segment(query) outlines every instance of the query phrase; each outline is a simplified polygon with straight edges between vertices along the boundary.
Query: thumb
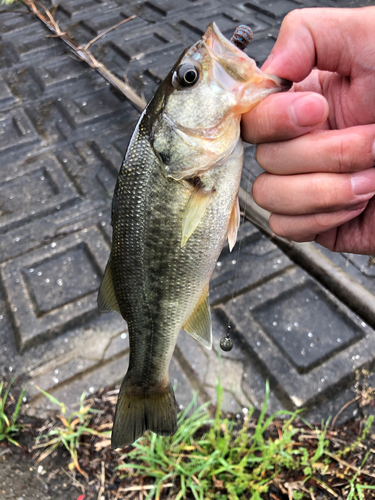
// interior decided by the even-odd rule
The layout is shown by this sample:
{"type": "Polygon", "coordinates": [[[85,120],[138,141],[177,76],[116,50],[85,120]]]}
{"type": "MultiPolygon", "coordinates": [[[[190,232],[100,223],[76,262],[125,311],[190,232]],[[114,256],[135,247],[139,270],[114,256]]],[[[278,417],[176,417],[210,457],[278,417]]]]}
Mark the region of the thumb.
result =
{"type": "Polygon", "coordinates": [[[375,6],[355,9],[323,8],[294,10],[286,16],[281,26],[279,36],[269,57],[262,67],[262,71],[296,82],[301,81],[307,77],[315,66],[319,69],[338,73],[343,76],[352,76],[356,68],[356,58],[374,44],[373,26],[375,25],[375,6]]]}

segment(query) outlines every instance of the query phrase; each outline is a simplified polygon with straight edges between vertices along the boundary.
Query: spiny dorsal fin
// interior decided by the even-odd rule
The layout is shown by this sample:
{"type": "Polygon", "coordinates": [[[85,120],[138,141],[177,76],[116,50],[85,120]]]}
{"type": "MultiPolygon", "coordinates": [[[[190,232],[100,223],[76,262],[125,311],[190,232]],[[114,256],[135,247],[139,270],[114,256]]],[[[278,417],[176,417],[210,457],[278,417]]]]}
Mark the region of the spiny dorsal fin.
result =
{"type": "Polygon", "coordinates": [[[212,195],[212,191],[205,191],[203,187],[200,185],[196,186],[186,206],[182,224],[182,230],[181,247],[184,247],[186,243],[189,238],[193,233],[200,222],[204,214],[212,195]]]}
{"type": "Polygon", "coordinates": [[[111,262],[110,258],[107,264],[102,282],[99,289],[98,298],[98,306],[101,312],[108,312],[113,310],[121,314],[120,310],[115,293],[113,282],[110,262],[111,262]]]}
{"type": "Polygon", "coordinates": [[[188,320],[183,326],[183,329],[208,349],[212,349],[212,330],[211,317],[208,296],[208,286],[203,292],[202,296],[188,320]]]}
{"type": "Polygon", "coordinates": [[[238,194],[232,208],[231,214],[229,222],[227,237],[228,237],[229,249],[231,252],[235,244],[237,239],[237,235],[238,229],[240,225],[240,210],[238,194]]]}

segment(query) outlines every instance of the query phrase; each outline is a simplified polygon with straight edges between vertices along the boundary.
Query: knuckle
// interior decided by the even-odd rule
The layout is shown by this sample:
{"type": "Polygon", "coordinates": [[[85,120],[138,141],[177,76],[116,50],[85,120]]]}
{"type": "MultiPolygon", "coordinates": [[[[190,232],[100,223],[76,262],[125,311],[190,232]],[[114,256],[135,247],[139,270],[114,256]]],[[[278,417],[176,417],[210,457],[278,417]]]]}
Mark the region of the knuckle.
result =
{"type": "Polygon", "coordinates": [[[261,173],[254,182],[252,190],[253,198],[256,203],[261,206],[265,205],[265,201],[267,198],[267,191],[268,193],[267,186],[267,174],[263,173],[261,173]]]}
{"type": "Polygon", "coordinates": [[[350,172],[355,169],[355,160],[353,157],[353,143],[342,139],[340,139],[339,143],[336,157],[337,161],[337,172],[342,173],[350,172]]]}
{"type": "Polygon", "coordinates": [[[333,190],[329,183],[325,182],[320,177],[312,180],[312,187],[311,192],[316,195],[312,198],[316,200],[314,204],[317,210],[325,212],[330,211],[336,206],[337,202],[338,191],[334,186],[333,190]]]}
{"type": "Polygon", "coordinates": [[[256,148],[256,159],[259,164],[261,167],[266,169],[267,165],[272,162],[272,153],[273,147],[272,147],[268,144],[261,144],[263,145],[258,145],[256,148]]]}
{"type": "MultiPolygon", "coordinates": [[[[301,12],[298,8],[294,10],[290,11],[285,17],[282,23],[282,27],[285,29],[286,28],[292,28],[299,25],[300,21],[303,16],[302,17],[301,12]]],[[[306,10],[308,9],[303,9],[306,10]]]]}
{"type": "Polygon", "coordinates": [[[332,227],[332,222],[331,218],[329,214],[316,214],[312,216],[311,226],[314,227],[315,232],[319,234],[327,231],[331,229],[332,227]]]}

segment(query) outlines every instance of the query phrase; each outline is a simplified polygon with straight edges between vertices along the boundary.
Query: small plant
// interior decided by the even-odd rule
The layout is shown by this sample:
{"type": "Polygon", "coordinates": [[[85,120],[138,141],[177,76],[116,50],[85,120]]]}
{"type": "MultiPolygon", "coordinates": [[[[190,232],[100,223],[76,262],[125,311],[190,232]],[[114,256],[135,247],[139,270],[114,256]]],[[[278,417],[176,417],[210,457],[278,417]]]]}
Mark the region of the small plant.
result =
{"type": "Polygon", "coordinates": [[[23,398],[25,394],[25,390],[23,388],[21,391],[12,414],[8,417],[7,412],[9,405],[9,395],[10,389],[15,380],[15,376],[9,384],[5,391],[3,396],[4,384],[3,380],[0,383],[0,442],[6,440],[17,446],[20,446],[14,438],[25,426],[19,422],[19,414],[23,398]]]}
{"type": "Polygon", "coordinates": [[[60,446],[64,446],[69,453],[72,461],[69,465],[70,470],[76,469],[87,479],[87,474],[81,469],[78,459],[78,452],[81,441],[81,437],[85,434],[89,434],[103,437],[107,434],[99,432],[89,427],[90,421],[94,413],[98,413],[100,411],[92,409],[89,404],[85,406],[84,401],[86,393],[82,394],[80,400],[80,407],[79,411],[72,412],[67,418],[66,413],[66,406],[44,390],[37,388],[53,403],[60,407],[61,414],[57,416],[62,425],[52,427],[49,432],[38,437],[37,441],[43,441],[33,447],[36,448],[46,448],[39,458],[38,463],[47,457],[56,449],[60,446]]]}
{"type": "Polygon", "coordinates": [[[299,431],[291,425],[298,413],[280,411],[265,419],[266,408],[269,394],[269,385],[267,384],[265,401],[253,433],[249,429],[251,411],[246,415],[242,426],[237,430],[235,421],[224,418],[222,412],[223,387],[217,385],[217,408],[214,420],[210,417],[206,404],[194,410],[191,416],[187,416],[196,404],[196,397],[179,417],[178,429],[175,435],[165,438],[149,433],[135,443],[135,449],[122,457],[126,462],[118,467],[118,471],[124,470],[130,475],[136,472],[153,478],[154,483],[147,498],[159,498],[163,488],[175,485],[178,490],[176,500],[184,499],[190,494],[197,500],[223,498],[234,500],[242,498],[251,498],[255,500],[261,500],[261,495],[266,492],[273,478],[281,468],[298,468],[304,456],[301,450],[295,447],[294,435],[299,431]],[[277,439],[267,439],[264,434],[272,424],[276,416],[282,414],[290,417],[283,425],[277,439]]]}

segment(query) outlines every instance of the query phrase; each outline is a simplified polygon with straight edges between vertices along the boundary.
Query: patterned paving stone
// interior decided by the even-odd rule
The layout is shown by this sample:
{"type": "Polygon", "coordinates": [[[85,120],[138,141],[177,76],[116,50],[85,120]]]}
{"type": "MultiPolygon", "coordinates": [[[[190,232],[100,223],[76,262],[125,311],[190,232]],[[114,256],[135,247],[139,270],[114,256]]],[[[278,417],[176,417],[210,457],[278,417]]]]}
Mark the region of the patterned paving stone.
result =
{"type": "Polygon", "coordinates": [[[45,155],[33,161],[25,163],[22,169],[12,168],[12,173],[8,176],[4,168],[2,183],[0,181],[0,233],[24,224],[32,220],[56,211],[56,207],[74,203],[77,198],[77,194],[68,178],[59,165],[55,157],[51,155],[45,155]]]}
{"type": "MultiPolygon", "coordinates": [[[[117,172],[139,113],[121,96],[112,90],[94,70],[73,59],[62,41],[47,36],[49,32],[32,15],[1,13],[0,20],[0,144],[1,163],[0,202],[0,371],[27,375],[28,379],[71,405],[85,392],[121,381],[128,363],[128,341],[126,324],[117,313],[99,314],[96,305],[96,294],[110,248],[110,203],[117,172]]],[[[325,253],[331,274],[303,270],[306,266],[276,240],[270,240],[250,223],[242,224],[237,245],[232,252],[225,246],[212,278],[210,299],[212,306],[214,349],[208,352],[185,333],[181,333],[170,371],[172,383],[177,383],[177,401],[186,407],[196,389],[201,401],[215,398],[215,385],[221,373],[227,410],[235,411],[250,404],[260,407],[264,401],[266,378],[272,384],[268,411],[306,407],[306,415],[313,421],[336,413],[351,399],[358,376],[373,381],[375,322],[364,323],[358,302],[340,292],[340,279],[332,272],[336,269],[366,290],[368,300],[375,305],[375,267],[369,257],[325,253]],[[218,357],[217,347],[220,340],[231,326],[235,349],[218,357]]],[[[143,0],[139,1],[67,0],[61,3],[55,15],[62,28],[72,35],[78,44],[85,44],[105,30],[132,15],[138,17],[99,38],[90,48],[95,56],[120,78],[126,77],[135,90],[149,99],[184,48],[199,37],[213,19],[228,37],[239,23],[246,23],[254,30],[254,39],[246,51],[261,64],[273,46],[283,17],[292,9],[307,6],[338,6],[337,0],[248,0],[230,6],[226,0],[143,0]]],[[[247,146],[242,186],[246,191],[261,170],[255,160],[254,147],[247,146]]],[[[39,413],[47,404],[30,384],[30,410],[39,413]]],[[[365,5],[366,0],[347,1],[339,6],[365,5]]],[[[341,417],[346,419],[359,409],[350,407],[341,417]]]]}
{"type": "Polygon", "coordinates": [[[60,332],[67,329],[71,323],[77,324],[98,313],[96,302],[96,295],[105,266],[108,255],[108,248],[97,228],[91,228],[67,237],[42,249],[16,258],[3,265],[1,269],[2,277],[18,345],[21,350],[25,349],[54,336],[60,332]]]}
{"type": "Polygon", "coordinates": [[[281,401],[285,396],[293,406],[298,408],[315,405],[324,393],[331,393],[345,386],[352,376],[353,371],[370,365],[374,362],[375,335],[371,329],[316,282],[300,269],[296,268],[286,271],[284,275],[273,279],[254,290],[240,296],[233,305],[231,314],[235,327],[245,339],[253,356],[255,356],[278,387],[281,401]],[[318,316],[323,316],[327,320],[319,325],[318,316]],[[318,356],[316,349],[318,343],[320,347],[318,356]],[[289,301],[294,303],[286,310],[289,301]],[[275,329],[274,323],[278,323],[279,329],[275,329]],[[343,346],[345,335],[347,344],[343,346]],[[340,324],[334,328],[335,322],[340,324]],[[263,313],[267,308],[268,314],[263,313]]]}

